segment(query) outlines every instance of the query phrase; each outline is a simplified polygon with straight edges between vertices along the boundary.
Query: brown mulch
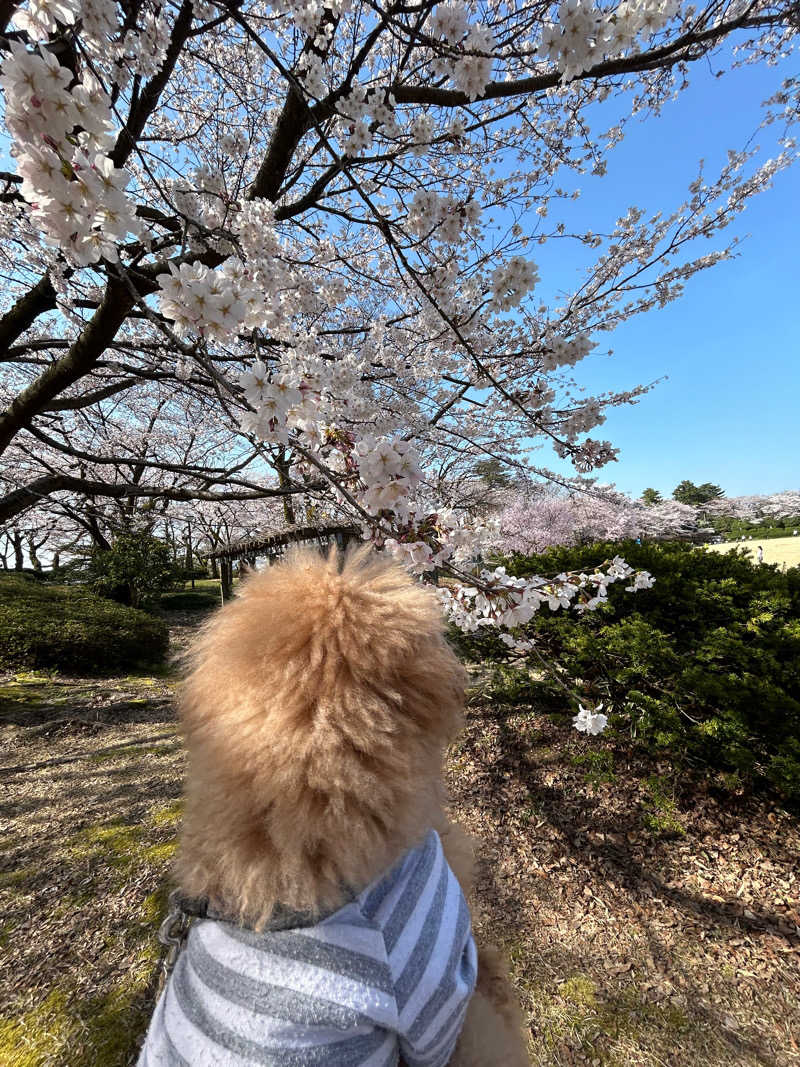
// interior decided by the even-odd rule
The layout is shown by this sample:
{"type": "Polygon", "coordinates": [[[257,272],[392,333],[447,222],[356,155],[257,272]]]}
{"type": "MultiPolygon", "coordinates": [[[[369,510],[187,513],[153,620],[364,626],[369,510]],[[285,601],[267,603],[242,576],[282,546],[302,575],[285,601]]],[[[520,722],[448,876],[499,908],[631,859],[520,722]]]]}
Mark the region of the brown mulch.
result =
{"type": "Polygon", "coordinates": [[[767,799],[730,795],[703,773],[675,775],[671,768],[601,739],[587,739],[523,708],[504,711],[486,704],[469,710],[466,731],[450,756],[447,776],[457,819],[481,839],[482,876],[477,892],[484,913],[478,925],[511,954],[514,976],[531,1020],[531,1057],[534,1064],[790,1065],[800,1063],[800,823],[767,799]],[[602,750],[611,752],[601,774],[593,773],[591,760],[602,750]]]}

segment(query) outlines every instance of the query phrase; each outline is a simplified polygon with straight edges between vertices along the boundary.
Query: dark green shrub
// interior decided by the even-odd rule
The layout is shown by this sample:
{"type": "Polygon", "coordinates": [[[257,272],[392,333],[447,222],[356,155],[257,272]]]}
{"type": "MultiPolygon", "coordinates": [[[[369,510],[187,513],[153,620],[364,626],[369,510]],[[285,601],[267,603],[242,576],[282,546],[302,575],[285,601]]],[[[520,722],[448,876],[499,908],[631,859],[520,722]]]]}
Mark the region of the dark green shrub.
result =
{"type": "Polygon", "coordinates": [[[96,549],[92,552],[89,567],[89,578],[92,588],[101,595],[136,608],[150,606],[175,583],[176,573],[169,546],[164,542],[146,533],[134,531],[120,534],[108,550],[96,549]]]}
{"type": "MultiPolygon", "coordinates": [[[[591,698],[613,708],[612,725],[658,749],[772,785],[786,797],[800,801],[800,570],[752,564],[744,552],[714,553],[680,543],[638,545],[630,542],[554,549],[538,557],[513,557],[504,561],[510,573],[518,575],[590,569],[619,553],[634,567],[649,570],[657,579],[652,589],[629,594],[622,583],[609,587],[609,604],[590,614],[541,611],[525,629],[536,637],[538,648],[591,698]]],[[[495,656],[486,634],[461,639],[462,650],[481,658],[507,660],[505,649],[495,656]]],[[[532,658],[527,665],[535,672],[541,664],[532,658]]]]}
{"type": "Polygon", "coordinates": [[[189,567],[179,562],[174,571],[174,579],[176,583],[181,583],[188,582],[192,580],[207,580],[209,576],[207,567],[198,564],[189,567]]]}
{"type": "Polygon", "coordinates": [[[165,611],[184,610],[209,610],[221,605],[219,590],[206,587],[201,587],[194,590],[188,589],[163,594],[160,598],[160,608],[165,611]]]}
{"type": "Polygon", "coordinates": [[[150,667],[162,664],[168,645],[168,631],[164,622],[145,613],[96,596],[84,586],[61,587],[0,575],[0,669],[39,668],[56,668],[68,673],[103,673],[136,667],[150,667]]]}

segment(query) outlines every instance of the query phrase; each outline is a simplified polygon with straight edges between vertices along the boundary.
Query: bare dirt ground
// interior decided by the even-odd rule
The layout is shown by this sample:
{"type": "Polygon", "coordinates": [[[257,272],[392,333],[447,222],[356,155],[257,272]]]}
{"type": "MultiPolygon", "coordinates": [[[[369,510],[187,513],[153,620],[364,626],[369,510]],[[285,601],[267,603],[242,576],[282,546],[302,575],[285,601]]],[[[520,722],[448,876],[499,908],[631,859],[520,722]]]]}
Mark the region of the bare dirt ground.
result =
{"type": "MultiPolygon", "coordinates": [[[[505,709],[474,693],[464,734],[449,755],[448,774],[455,816],[482,839],[478,927],[506,947],[530,1023],[531,1062],[536,1065],[785,1065],[800,1064],[800,907],[798,903],[799,822],[767,801],[726,794],[701,775],[676,782],[670,767],[632,758],[624,748],[584,739],[528,708],[505,709]]],[[[0,1066],[5,1067],[122,1067],[133,1062],[153,1004],[160,956],[154,934],[165,906],[167,872],[179,819],[184,757],[174,723],[173,676],[100,680],[0,675],[0,945],[0,1066]]],[[[174,633],[181,644],[188,634],[186,618],[174,633]]]]}

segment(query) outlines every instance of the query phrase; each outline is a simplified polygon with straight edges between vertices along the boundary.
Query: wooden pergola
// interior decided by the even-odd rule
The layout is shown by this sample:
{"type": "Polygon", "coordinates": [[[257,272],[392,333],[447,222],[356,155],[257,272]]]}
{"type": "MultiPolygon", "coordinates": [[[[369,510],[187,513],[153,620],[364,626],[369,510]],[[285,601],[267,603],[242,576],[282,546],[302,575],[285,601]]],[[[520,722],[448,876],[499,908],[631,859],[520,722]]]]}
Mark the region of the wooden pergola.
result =
{"type": "Polygon", "coordinates": [[[265,531],[257,536],[239,541],[207,553],[204,558],[218,560],[224,600],[229,598],[232,592],[233,570],[233,561],[241,561],[254,568],[256,558],[265,556],[270,566],[282,556],[287,546],[291,544],[308,543],[315,544],[323,551],[334,541],[342,551],[350,542],[359,538],[360,532],[357,527],[341,524],[312,524],[265,531]]]}

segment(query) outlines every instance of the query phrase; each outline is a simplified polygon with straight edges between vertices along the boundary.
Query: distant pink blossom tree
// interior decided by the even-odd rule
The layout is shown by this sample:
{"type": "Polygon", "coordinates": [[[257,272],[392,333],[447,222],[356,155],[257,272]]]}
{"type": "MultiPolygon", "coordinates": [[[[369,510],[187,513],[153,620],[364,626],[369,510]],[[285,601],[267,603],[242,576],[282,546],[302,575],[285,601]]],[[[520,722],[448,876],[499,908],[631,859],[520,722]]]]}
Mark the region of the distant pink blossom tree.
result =
{"type": "Polygon", "coordinates": [[[758,495],[747,495],[716,500],[703,506],[708,517],[725,517],[756,522],[767,519],[776,520],[800,516],[800,490],[786,490],[778,493],[758,495]]]}
{"type": "Polygon", "coordinates": [[[628,498],[615,492],[567,494],[533,488],[525,491],[514,490],[507,495],[504,505],[497,518],[499,527],[497,544],[501,549],[529,554],[540,552],[553,545],[567,545],[600,540],[621,540],[637,536],[641,529],[640,514],[642,510],[628,498]]]}
{"type": "Polygon", "coordinates": [[[496,518],[498,529],[496,544],[501,550],[533,554],[555,545],[569,545],[598,541],[617,541],[639,537],[660,540],[692,537],[699,529],[698,508],[669,500],[648,507],[618,492],[611,487],[601,490],[566,493],[532,487],[509,491],[496,518]]]}

